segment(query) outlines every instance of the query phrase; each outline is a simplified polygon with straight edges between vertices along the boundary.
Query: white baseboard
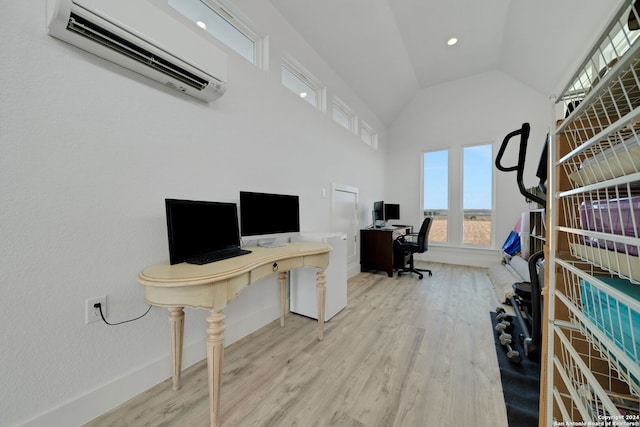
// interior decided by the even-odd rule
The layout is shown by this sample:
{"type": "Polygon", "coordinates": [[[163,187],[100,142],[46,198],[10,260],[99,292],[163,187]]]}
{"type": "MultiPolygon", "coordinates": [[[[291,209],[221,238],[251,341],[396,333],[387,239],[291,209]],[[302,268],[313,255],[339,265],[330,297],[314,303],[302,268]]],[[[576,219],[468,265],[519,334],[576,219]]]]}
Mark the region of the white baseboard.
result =
{"type": "Polygon", "coordinates": [[[350,278],[360,273],[360,266],[359,262],[357,263],[353,263],[348,265],[347,268],[347,277],[350,278]]]}
{"type": "Polygon", "coordinates": [[[459,247],[454,247],[430,245],[428,251],[423,254],[417,254],[414,256],[416,261],[435,262],[488,268],[500,261],[501,251],[494,249],[459,247]]]}
{"type": "MultiPolygon", "coordinates": [[[[18,426],[25,427],[79,426],[107,412],[170,377],[171,373],[171,362],[170,343],[167,341],[167,351],[166,355],[112,381],[87,392],[58,406],[30,419],[18,426]]],[[[279,318],[279,307],[275,304],[250,313],[240,318],[232,324],[226,324],[225,337],[225,347],[254,331],[279,318]]],[[[205,325],[202,325],[202,339],[183,346],[183,370],[188,367],[206,358],[205,325]]]]}
{"type": "MultiPolygon", "coordinates": [[[[168,355],[152,362],[145,366],[95,389],[91,390],[80,396],[64,403],[20,425],[22,427],[79,426],[114,408],[151,387],[167,379],[171,371],[170,352],[168,355]]],[[[183,366],[190,366],[206,357],[205,347],[202,342],[195,342],[183,347],[183,366]]]]}

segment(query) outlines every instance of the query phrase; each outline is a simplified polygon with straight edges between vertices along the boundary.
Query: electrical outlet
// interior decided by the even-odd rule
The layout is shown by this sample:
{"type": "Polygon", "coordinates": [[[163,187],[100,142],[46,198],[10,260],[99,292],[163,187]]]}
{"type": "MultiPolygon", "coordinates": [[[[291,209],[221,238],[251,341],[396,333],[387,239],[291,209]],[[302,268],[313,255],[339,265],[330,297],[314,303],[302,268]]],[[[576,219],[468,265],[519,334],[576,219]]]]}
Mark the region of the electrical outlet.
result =
{"type": "Polygon", "coordinates": [[[100,296],[102,297],[97,297],[86,300],[86,316],[85,321],[87,325],[94,322],[100,321],[102,318],[100,314],[100,308],[94,306],[95,304],[100,303],[103,315],[106,317],[107,315],[107,296],[100,296]]]}

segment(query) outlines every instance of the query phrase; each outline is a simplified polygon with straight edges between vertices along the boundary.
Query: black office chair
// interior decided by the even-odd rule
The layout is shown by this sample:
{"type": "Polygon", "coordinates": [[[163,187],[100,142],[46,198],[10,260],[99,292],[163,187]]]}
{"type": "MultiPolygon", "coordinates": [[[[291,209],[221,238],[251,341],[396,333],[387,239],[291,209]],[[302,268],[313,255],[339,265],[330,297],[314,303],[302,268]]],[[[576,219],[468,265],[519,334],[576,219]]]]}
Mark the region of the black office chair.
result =
{"type": "Polygon", "coordinates": [[[409,233],[398,237],[394,242],[394,260],[397,260],[398,277],[405,273],[416,273],[420,279],[424,278],[422,272],[426,272],[432,277],[432,271],[428,269],[419,269],[414,267],[414,253],[425,253],[428,249],[428,237],[432,222],[432,217],[426,217],[423,222],[418,233],[409,233]]]}

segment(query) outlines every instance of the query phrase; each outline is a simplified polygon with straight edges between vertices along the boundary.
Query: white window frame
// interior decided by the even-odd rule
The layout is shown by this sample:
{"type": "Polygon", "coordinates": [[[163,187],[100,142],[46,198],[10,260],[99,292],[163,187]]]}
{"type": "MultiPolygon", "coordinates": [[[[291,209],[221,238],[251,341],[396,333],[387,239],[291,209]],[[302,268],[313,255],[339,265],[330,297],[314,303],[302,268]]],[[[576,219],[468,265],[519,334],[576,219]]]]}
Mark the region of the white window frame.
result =
{"type": "Polygon", "coordinates": [[[378,149],[378,135],[376,131],[369,124],[362,120],[361,121],[361,140],[375,149],[378,149]]]}
{"type": "Polygon", "coordinates": [[[495,230],[495,183],[496,177],[495,172],[496,170],[493,166],[493,152],[494,144],[487,142],[464,145],[460,146],[460,171],[461,175],[460,180],[460,217],[463,219],[460,225],[462,232],[460,238],[460,244],[465,247],[490,248],[494,248],[495,244],[494,238],[495,230]],[[465,208],[464,204],[465,184],[465,153],[466,149],[471,149],[477,147],[488,147],[490,152],[488,165],[491,171],[490,206],[490,224],[491,230],[488,244],[483,244],[465,243],[465,208]]]}
{"type": "MultiPolygon", "coordinates": [[[[295,60],[289,57],[282,57],[282,68],[285,68],[305,85],[316,92],[316,103],[314,104],[308,100],[304,100],[324,113],[325,107],[326,90],[318,79],[295,60]]],[[[283,84],[285,87],[298,95],[295,90],[283,84]]]]}
{"type": "Polygon", "coordinates": [[[421,219],[427,216],[434,216],[434,219],[439,219],[443,217],[436,217],[442,209],[430,207],[433,210],[428,211],[424,206],[425,202],[425,172],[425,155],[431,153],[446,152],[447,159],[446,164],[447,171],[446,175],[447,187],[446,191],[447,197],[447,205],[446,209],[447,213],[446,222],[447,220],[446,240],[442,241],[437,241],[429,240],[429,244],[445,246],[451,246],[451,230],[450,226],[451,222],[451,206],[452,202],[449,189],[451,186],[451,164],[452,148],[439,148],[423,151],[420,162],[421,166],[420,174],[421,178],[420,192],[421,219]]]}
{"type": "Polygon", "coordinates": [[[464,152],[466,148],[480,146],[491,145],[492,157],[493,158],[494,143],[489,142],[482,142],[442,148],[436,148],[423,151],[420,163],[421,189],[420,200],[423,215],[425,201],[424,194],[426,185],[424,172],[425,166],[424,158],[425,154],[443,151],[447,152],[447,191],[449,195],[458,193],[458,197],[447,197],[447,242],[434,242],[430,240],[430,244],[441,246],[486,249],[495,249],[496,241],[495,237],[496,227],[495,221],[496,205],[496,168],[491,168],[491,228],[490,241],[488,245],[482,244],[464,243],[464,163],[464,152]]]}
{"type": "Polygon", "coordinates": [[[358,133],[357,126],[357,117],[351,108],[348,107],[343,101],[334,96],[332,106],[332,119],[337,123],[343,127],[351,132],[356,134],[358,133]],[[346,126],[342,123],[336,119],[335,114],[336,110],[337,111],[348,119],[348,126],[346,126]]]}
{"type": "MultiPolygon", "coordinates": [[[[249,24],[250,20],[235,7],[227,2],[223,2],[219,0],[192,0],[199,1],[222,19],[231,27],[252,42],[254,46],[252,60],[250,60],[233,46],[226,43],[208,30],[204,30],[211,36],[226,46],[234,52],[258,67],[266,70],[267,66],[266,59],[266,54],[267,38],[262,36],[249,24]]],[[[179,13],[183,13],[179,10],[175,9],[179,13]]],[[[190,20],[191,18],[184,16],[190,20]]]]}

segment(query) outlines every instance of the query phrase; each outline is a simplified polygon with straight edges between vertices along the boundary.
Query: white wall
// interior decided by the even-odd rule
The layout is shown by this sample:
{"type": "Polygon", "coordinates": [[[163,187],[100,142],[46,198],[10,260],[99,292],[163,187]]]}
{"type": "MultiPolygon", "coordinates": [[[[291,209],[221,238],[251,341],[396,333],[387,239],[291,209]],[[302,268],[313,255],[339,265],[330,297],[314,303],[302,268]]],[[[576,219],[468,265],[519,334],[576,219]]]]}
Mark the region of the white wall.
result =
{"type": "MultiPolygon", "coordinates": [[[[479,75],[421,90],[399,116],[389,129],[388,174],[385,184],[385,197],[401,204],[403,218],[402,223],[420,224],[422,216],[421,196],[422,188],[422,152],[450,148],[450,156],[459,158],[460,147],[469,144],[492,143],[494,147],[494,158],[504,137],[510,132],[520,128],[525,121],[531,124],[527,162],[524,175],[526,186],[536,185],[538,181],[535,175],[538,162],[551,118],[551,104],[548,98],[499,71],[491,71],[479,75]]],[[[495,170],[495,184],[494,249],[499,249],[527,206],[517,189],[515,172],[506,173],[495,170]]],[[[431,245],[428,254],[420,256],[426,260],[463,264],[489,266],[497,260],[498,251],[477,250],[431,245]]],[[[511,142],[504,158],[503,165],[516,165],[519,137],[511,142]]],[[[461,170],[452,171],[452,185],[459,185],[461,170]]],[[[456,192],[449,195],[451,201],[460,200],[461,195],[456,192]]],[[[461,232],[453,229],[452,234],[461,232]]]]}
{"type": "MultiPolygon", "coordinates": [[[[2,278],[0,376],[0,425],[65,425],[77,425],[169,376],[169,341],[166,310],[154,308],[146,318],[116,327],[84,323],[85,299],[108,294],[109,320],[116,321],[134,317],[146,310],[142,288],[135,280],[141,268],[168,259],[163,198],[170,197],[237,202],[239,189],[300,194],[302,230],[327,230],[330,224],[330,198],[321,198],[321,190],[336,182],[360,188],[363,207],[383,194],[386,135],[382,124],[271,8],[268,2],[238,2],[270,40],[270,72],[264,72],[229,52],[229,88],[224,97],[210,106],[188,98],[46,35],[45,0],[25,2],[1,2],[0,53],[0,274],[2,278]],[[380,132],[381,149],[377,152],[280,85],[279,56],[286,51],[311,70],[329,87],[328,94],[336,93],[380,132]]],[[[227,344],[278,317],[274,278],[249,289],[227,308],[227,344]]],[[[186,310],[185,366],[204,357],[205,310],[186,310]]]]}
{"type": "MultiPolygon", "coordinates": [[[[267,2],[235,1],[261,33],[269,36],[269,71],[262,71],[229,52],[229,89],[222,99],[207,106],[61,42],[46,35],[45,2],[1,2],[0,53],[0,273],[2,278],[0,378],[4,392],[0,404],[0,425],[77,425],[169,376],[169,342],[166,310],[153,309],[146,318],[117,327],[84,323],[84,299],[108,294],[109,318],[115,322],[136,316],[146,310],[142,289],[135,279],[142,267],[168,259],[163,207],[164,197],[237,201],[239,189],[300,194],[302,230],[326,230],[330,224],[330,199],[320,197],[334,182],[360,188],[360,224],[368,224],[373,200],[384,199],[402,204],[403,222],[418,224],[420,215],[420,159],[422,151],[485,142],[499,143],[506,134],[528,120],[533,127],[530,141],[531,163],[526,174],[531,184],[550,117],[548,98],[497,71],[420,91],[387,133],[384,126],[267,2]],[[381,149],[374,151],[334,122],[328,113],[318,112],[280,85],[280,56],[292,55],[326,84],[328,98],[336,94],[379,132],[381,149]]],[[[278,317],[275,278],[251,287],[226,309],[227,344],[278,317]]],[[[526,205],[516,189],[514,175],[496,174],[496,245],[498,249],[526,205]]],[[[204,357],[205,310],[186,310],[185,366],[204,357]]],[[[427,259],[461,263],[473,259],[455,251],[431,247],[427,259]]]]}

